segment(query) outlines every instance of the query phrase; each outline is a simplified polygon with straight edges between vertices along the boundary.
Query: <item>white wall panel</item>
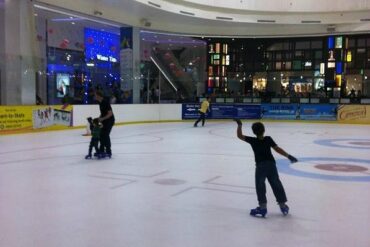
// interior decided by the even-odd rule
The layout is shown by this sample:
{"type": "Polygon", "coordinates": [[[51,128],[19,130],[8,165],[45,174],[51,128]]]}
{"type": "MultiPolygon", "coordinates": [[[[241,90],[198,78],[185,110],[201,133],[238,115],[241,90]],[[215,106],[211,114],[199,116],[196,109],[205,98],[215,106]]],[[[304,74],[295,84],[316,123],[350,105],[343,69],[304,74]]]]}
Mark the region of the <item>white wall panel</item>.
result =
{"type": "MultiPolygon", "coordinates": [[[[182,104],[147,104],[134,104],[132,105],[112,105],[112,106],[116,121],[116,123],[122,123],[144,121],[154,121],[177,120],[182,120],[182,104]]],[[[86,118],[91,116],[92,118],[99,117],[100,113],[98,105],[73,105],[73,126],[82,126],[86,125],[86,118]]]]}

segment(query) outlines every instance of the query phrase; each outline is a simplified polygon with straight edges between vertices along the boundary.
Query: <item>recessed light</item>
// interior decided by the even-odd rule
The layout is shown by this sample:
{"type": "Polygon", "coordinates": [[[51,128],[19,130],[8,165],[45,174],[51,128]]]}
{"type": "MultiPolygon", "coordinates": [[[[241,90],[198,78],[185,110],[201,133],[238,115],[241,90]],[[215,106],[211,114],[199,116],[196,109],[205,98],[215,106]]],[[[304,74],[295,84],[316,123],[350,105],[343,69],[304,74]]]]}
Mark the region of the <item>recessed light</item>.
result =
{"type": "Polygon", "coordinates": [[[75,22],[71,22],[72,25],[75,25],[75,22]]]}

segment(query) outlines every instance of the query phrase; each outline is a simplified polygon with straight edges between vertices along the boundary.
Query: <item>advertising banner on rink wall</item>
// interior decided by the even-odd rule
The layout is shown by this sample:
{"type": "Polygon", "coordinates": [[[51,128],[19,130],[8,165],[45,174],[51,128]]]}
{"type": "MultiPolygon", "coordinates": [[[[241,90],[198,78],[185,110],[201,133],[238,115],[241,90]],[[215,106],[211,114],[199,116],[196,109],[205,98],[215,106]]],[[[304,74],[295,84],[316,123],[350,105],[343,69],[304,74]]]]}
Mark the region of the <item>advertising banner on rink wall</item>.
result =
{"type": "MultiPolygon", "coordinates": [[[[199,117],[199,113],[198,112],[200,108],[200,104],[198,103],[185,103],[187,104],[182,104],[182,119],[196,119],[199,117]]],[[[208,112],[206,115],[207,119],[208,117],[208,112]]]]}
{"type": "Polygon", "coordinates": [[[8,131],[21,130],[32,130],[32,110],[35,106],[0,106],[0,133],[3,133],[8,131]]]}
{"type": "Polygon", "coordinates": [[[334,104],[301,104],[299,107],[299,118],[303,120],[331,120],[335,121],[337,118],[337,109],[338,105],[334,104]]]}
{"type": "Polygon", "coordinates": [[[348,123],[349,123],[370,124],[370,105],[338,105],[337,119],[339,122],[348,123]]]}
{"type": "Polygon", "coordinates": [[[337,116],[337,104],[261,104],[261,118],[264,119],[294,120],[295,119],[300,120],[298,119],[305,120],[336,120],[337,116]]]}
{"type": "Polygon", "coordinates": [[[73,106],[69,105],[63,106],[0,106],[0,134],[23,132],[27,132],[31,131],[35,129],[62,129],[67,127],[72,126],[72,118],[73,106]]]}
{"type": "MultiPolygon", "coordinates": [[[[230,119],[234,118],[247,119],[259,119],[261,112],[261,106],[256,104],[255,105],[251,104],[247,105],[248,104],[214,104],[210,103],[210,111],[206,115],[207,118],[212,119],[230,119]]],[[[182,119],[198,119],[199,115],[200,104],[196,103],[187,103],[182,105],[182,119]]]]}
{"type": "Polygon", "coordinates": [[[262,104],[261,107],[261,118],[264,119],[275,119],[288,120],[299,119],[299,105],[297,104],[262,104]]]}
{"type": "Polygon", "coordinates": [[[230,119],[234,118],[245,119],[258,119],[260,118],[261,110],[261,105],[257,104],[212,104],[210,105],[211,111],[211,118],[214,119],[230,119]]]}

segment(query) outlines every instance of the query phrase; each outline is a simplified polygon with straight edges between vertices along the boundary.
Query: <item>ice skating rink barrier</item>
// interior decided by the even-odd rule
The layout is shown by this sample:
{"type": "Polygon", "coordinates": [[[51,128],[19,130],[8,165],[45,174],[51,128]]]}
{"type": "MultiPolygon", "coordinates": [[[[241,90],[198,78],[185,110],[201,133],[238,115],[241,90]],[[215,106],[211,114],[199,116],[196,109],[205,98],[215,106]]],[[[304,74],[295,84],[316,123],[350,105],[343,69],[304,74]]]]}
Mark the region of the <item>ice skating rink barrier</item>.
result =
{"type": "MultiPolygon", "coordinates": [[[[286,120],[295,121],[299,120],[307,122],[323,122],[357,124],[370,124],[370,105],[354,105],[350,104],[346,105],[328,104],[326,105],[320,104],[232,104],[211,104],[211,113],[206,117],[212,119],[231,119],[238,116],[242,119],[261,119],[265,121],[273,120],[282,121],[286,120]]],[[[87,124],[86,117],[99,117],[100,113],[99,107],[96,103],[95,105],[33,106],[0,106],[0,135],[5,134],[22,133],[66,129],[76,127],[86,127],[87,124]]],[[[158,122],[180,121],[188,119],[191,121],[198,117],[198,110],[199,104],[195,103],[187,104],[122,104],[112,105],[113,110],[117,124],[143,123],[158,122]]]]}

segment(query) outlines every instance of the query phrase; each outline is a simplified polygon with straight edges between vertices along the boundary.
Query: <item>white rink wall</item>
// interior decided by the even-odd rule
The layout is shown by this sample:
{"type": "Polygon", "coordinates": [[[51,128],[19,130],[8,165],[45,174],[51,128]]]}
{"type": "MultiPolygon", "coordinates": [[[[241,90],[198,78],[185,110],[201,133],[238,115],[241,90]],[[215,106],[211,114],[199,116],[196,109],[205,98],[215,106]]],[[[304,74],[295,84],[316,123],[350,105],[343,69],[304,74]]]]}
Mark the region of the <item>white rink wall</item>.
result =
{"type": "MultiPolygon", "coordinates": [[[[122,123],[144,121],[161,121],[178,120],[182,120],[182,104],[125,104],[121,104],[119,105],[112,105],[114,116],[115,114],[116,123],[122,123]]],[[[73,105],[73,126],[86,126],[86,117],[97,117],[100,115],[99,106],[97,105],[73,105]]]]}

